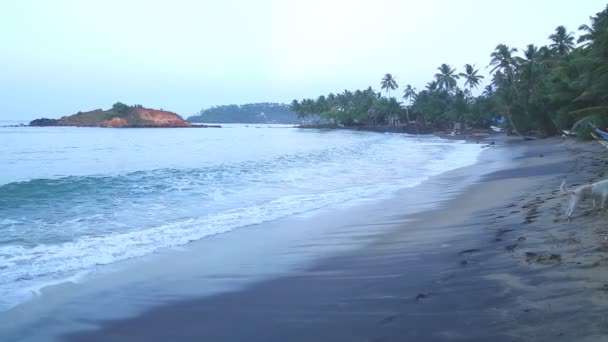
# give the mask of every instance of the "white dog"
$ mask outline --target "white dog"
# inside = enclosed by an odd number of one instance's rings
[[[587,198],[591,198],[593,201],[593,208],[597,207],[596,206],[596,200],[600,200],[601,209],[605,207],[606,200],[608,199],[608,180],[605,180],[587,185],[580,186],[580,187],[574,190],[565,190],[565,181],[562,182],[560,189],[563,194],[570,194],[570,201],[566,213],[568,220],[570,220],[572,214],[578,204],[582,201]]]

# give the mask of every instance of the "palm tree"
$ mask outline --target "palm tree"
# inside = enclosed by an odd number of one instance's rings
[[[456,70],[451,68],[449,65],[444,63],[438,69],[440,73],[434,74],[437,81],[437,85],[439,89],[443,89],[448,92],[454,89],[458,85],[456,80],[460,77],[456,74],[455,75]]]
[[[585,33],[580,35],[577,40],[577,43],[581,44],[580,46],[584,48],[588,47],[596,34],[595,30],[587,24],[583,24],[577,28],[581,31],[584,31]]]
[[[494,93],[494,89],[492,85],[490,84],[485,87],[483,92],[482,95],[486,97],[489,97],[493,95]]]
[[[559,56],[564,56],[570,53],[575,46],[574,42],[574,38],[571,33],[566,33],[566,28],[560,25],[556,28],[555,33],[548,37],[554,42],[550,46],[553,50],[557,52]]]
[[[465,64],[465,73],[460,73],[459,76],[464,78],[466,80],[465,81],[464,85],[469,87],[471,89],[476,88],[484,77],[485,76],[477,75],[478,71],[474,69],[474,65],[469,64]]]
[[[409,83],[405,88],[404,90],[403,99],[408,101],[410,105],[405,107],[406,111],[406,115],[408,123],[410,122],[409,111],[409,107],[411,106],[412,102],[416,97],[416,88],[413,88]]]
[[[298,117],[300,118],[305,116],[304,112],[302,111],[302,107],[299,102],[295,99],[291,102],[290,109],[291,111],[297,114]]]
[[[381,88],[382,90],[386,90],[389,97],[390,97],[390,91],[398,88],[398,86],[396,82],[394,77],[389,73],[387,73],[381,81]]]
[[[531,93],[535,93],[539,89],[542,76],[542,71],[543,66],[541,58],[543,57],[538,48],[533,44],[529,44],[524,51],[524,58],[518,58],[520,67],[519,74],[519,79],[527,84],[527,90]]]
[[[533,44],[529,44],[523,52],[525,60],[525,61],[529,62],[536,61],[537,58],[539,53],[539,49]]]
[[[514,71],[516,67],[516,61],[512,54],[518,51],[516,48],[510,48],[504,44],[499,44],[491,54],[491,60],[489,66],[493,66],[489,73],[494,73],[494,71],[500,71],[507,77],[511,80],[513,79]]]
[[[425,87],[429,92],[433,92],[433,91],[437,90],[438,86],[438,85],[437,81],[433,80],[433,81],[428,82],[426,86]]]
[[[516,58],[513,57],[513,53],[518,51],[514,48],[510,48],[504,44],[499,44],[491,55],[491,60],[489,66],[493,66],[491,73],[494,73],[492,81],[492,85],[497,89],[497,104],[504,116],[506,116],[514,132],[518,135],[524,137],[517,128],[514,122],[512,112],[512,107],[516,98],[518,98],[518,92],[514,80],[514,72],[518,65]]]

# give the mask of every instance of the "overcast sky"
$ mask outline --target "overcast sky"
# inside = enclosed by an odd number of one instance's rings
[[[465,63],[475,64],[486,73],[490,54],[499,42],[521,49],[530,42],[541,46],[559,24],[574,32],[593,15],[602,10],[606,3],[599,0],[513,0],[509,1],[471,0],[385,0],[362,1],[310,0],[301,1],[279,0],[238,1],[234,0],[88,0],[14,0],[0,4],[0,119],[30,119],[43,116],[54,117],[97,108],[108,108],[116,101],[169,110],[188,116],[213,105],[259,102],[289,102],[293,99],[372,86],[378,89],[381,77],[388,71],[395,76],[401,89],[407,82],[419,89],[430,81],[441,63],[447,63],[461,70]]]

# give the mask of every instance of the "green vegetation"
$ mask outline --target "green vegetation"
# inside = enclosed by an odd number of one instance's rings
[[[405,111],[394,97],[388,98],[382,96],[370,87],[364,91],[358,90],[351,92],[346,90],[342,93],[334,95],[321,96],[315,100],[311,99],[305,99],[300,102],[294,100],[291,105],[292,110],[297,113],[300,118],[307,119],[312,123],[319,123],[323,121],[333,124],[340,124],[349,126],[370,124],[375,125],[390,121],[390,118],[399,118],[403,115],[405,115]],[[388,81],[386,88],[387,92],[397,87],[395,80],[391,77]],[[388,79],[385,77],[382,82]]]
[[[491,77],[489,83],[477,97],[472,94],[484,79],[474,65],[466,64],[463,72],[459,73],[449,63],[439,66],[433,80],[428,83],[424,89],[418,92],[409,84],[403,90],[403,100],[408,101],[405,105],[390,96],[390,92],[399,88],[395,79],[391,74],[386,74],[380,83],[381,89],[386,91],[387,98],[371,89],[351,91],[292,102],[290,107],[302,118],[307,118],[313,122],[326,122],[342,125],[392,125],[413,120],[434,125],[439,128],[450,128],[459,123],[473,127],[486,128],[504,119],[507,128],[518,135],[537,134],[545,136],[555,135],[562,129],[574,128],[582,132],[593,126],[608,127],[608,7],[591,18],[590,25],[579,26],[581,33],[576,43],[573,35],[563,26],[557,27],[554,33],[548,36],[548,45],[539,47],[531,44],[521,50],[499,43],[491,54],[488,67]]]
[[[123,117],[127,114],[128,110],[132,107],[125,104],[121,102],[116,102],[112,107],[111,109],[105,112],[105,118],[107,119],[111,119],[115,117]],[[133,106],[134,109],[137,106]]]
[[[201,110],[198,115],[192,116],[187,119],[189,122],[196,123],[270,123],[293,124],[298,123],[298,118],[288,105],[277,103],[254,103],[256,104],[234,105],[229,105],[217,106]]]

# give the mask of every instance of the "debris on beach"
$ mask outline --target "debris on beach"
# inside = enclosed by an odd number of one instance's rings
[[[425,299],[429,297],[429,294],[427,293],[419,293],[415,298],[416,301],[420,301],[421,299]]]
[[[533,262],[544,265],[553,265],[558,264],[562,262],[562,256],[559,254],[544,254],[546,255],[541,255],[536,258]]]

